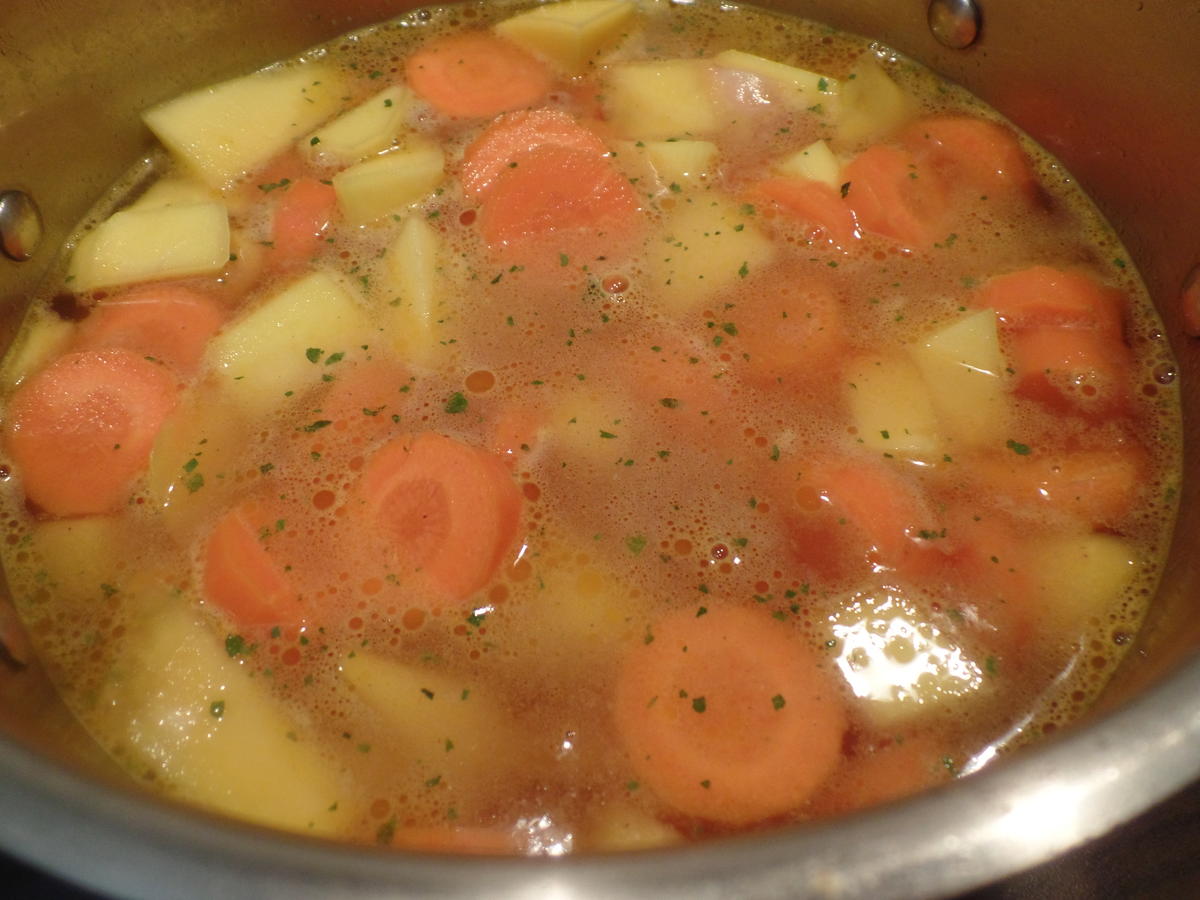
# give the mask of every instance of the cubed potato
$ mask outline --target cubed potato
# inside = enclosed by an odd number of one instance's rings
[[[683,199],[666,218],[663,243],[649,248],[648,259],[651,287],[667,311],[680,314],[697,309],[717,293],[731,286],[771,260],[774,254],[774,245],[756,226],[756,212],[751,205],[738,205],[727,199],[707,193]]]
[[[334,175],[333,182],[340,208],[348,224],[361,225],[402,210],[406,207],[421,200],[440,184],[444,176],[444,157],[440,148],[431,145],[412,147],[361,162]]]
[[[72,290],[79,291],[147,281],[209,274],[221,271],[229,263],[230,249],[229,221],[225,206],[217,201],[182,205],[166,205],[148,208],[133,208],[115,213],[81,238],[71,257],[67,282]]]
[[[1090,619],[1104,619],[1120,601],[1137,578],[1145,574],[1147,564],[1127,541],[1113,535],[1097,533],[1040,538],[1034,545],[1033,571],[1038,579],[1041,607],[1055,624],[1061,627],[1078,629],[1086,626]]]
[[[65,352],[75,334],[75,325],[42,306],[30,313],[0,366],[0,382],[7,390],[46,365],[53,359]]]
[[[240,818],[272,827],[313,834],[332,833],[340,823],[339,800],[342,789],[332,767],[268,692],[264,681],[253,677],[227,653],[220,637],[184,603],[173,597],[145,622],[128,644],[130,656],[110,690],[103,730],[117,733],[132,756],[147,767],[172,796]]]
[[[409,758],[416,758],[435,769],[452,787],[484,781],[494,773],[497,761],[513,750],[517,743],[511,718],[482,684],[433,666],[412,664],[372,653],[356,652],[342,662],[342,674],[361,699],[377,714],[377,720]]]
[[[414,101],[412,92],[404,86],[393,86],[384,90],[298,141],[298,151],[312,162],[321,165],[348,166],[391,147],[405,131]]]
[[[888,723],[971,697],[987,687],[983,668],[949,637],[937,628],[913,600],[896,588],[874,588],[850,594],[830,620],[830,636],[835,642],[835,663],[853,694],[865,702],[864,710],[875,722]]]
[[[497,32],[533,53],[546,59],[568,74],[577,74],[584,71],[602,51],[615,42],[632,22],[636,6],[626,0],[567,0],[563,2],[545,4],[502,21],[494,27]]]
[[[759,76],[771,86],[779,90],[783,99],[793,106],[808,108],[818,104],[830,104],[838,95],[839,83],[834,79],[817,73],[738,50],[728,50],[717,54],[713,61],[721,67],[749,73]]]
[[[821,182],[838,189],[842,183],[841,174],[841,163],[825,141],[818,140],[804,148],[781,159],[774,166],[775,171],[785,176],[802,178]]]
[[[398,236],[388,249],[385,256],[385,277],[381,286],[387,304],[385,308],[386,330],[396,349],[407,360],[428,365],[441,350],[442,326],[449,312],[443,306],[441,285],[444,277],[441,267],[442,237],[421,215],[411,215],[405,221]]]
[[[95,604],[97,599],[104,596],[106,586],[120,584],[122,563],[121,542],[123,532],[121,524],[116,518],[104,516],[87,517],[39,522],[32,530],[31,549],[48,575],[48,587],[55,592],[56,604]]]
[[[910,352],[924,380],[926,390],[946,434],[960,444],[972,446],[1001,444],[1010,431],[1012,412],[1003,380],[1005,361],[1000,348],[994,310],[981,310],[967,314],[917,343]]]
[[[209,344],[207,361],[221,376],[226,397],[235,407],[251,416],[265,414],[278,406],[291,391],[297,393],[320,382],[328,368],[314,363],[307,352],[312,348],[353,357],[364,343],[369,345],[376,335],[351,288],[346,282],[327,272],[317,270],[252,309],[216,336]]]
[[[345,85],[338,69],[322,62],[268,69],[189,93],[146,111],[144,121],[166,147],[212,188],[225,191],[239,178],[256,169],[334,114],[341,103]]]
[[[892,455],[928,459],[939,453],[942,441],[937,418],[926,385],[917,366],[903,354],[862,355],[851,362],[846,371],[848,404],[857,429],[857,436],[867,448]]]
[[[571,457],[582,458],[601,465],[610,464],[627,455],[634,445],[631,422],[626,421],[626,410],[615,397],[593,395],[580,390],[572,394],[569,399],[552,411],[547,424],[546,438],[552,441]]]
[[[653,141],[645,142],[644,150],[660,182],[665,186],[673,185],[685,186],[695,184],[715,174],[718,160],[718,148],[712,142],[697,140],[679,140],[675,141]]]
[[[607,803],[595,807],[582,837],[582,842],[587,850],[602,851],[637,850],[678,845],[683,843],[683,837],[676,828],[631,803]]]
[[[610,68],[605,95],[605,106],[615,130],[625,138],[647,140],[704,136],[716,130],[719,124],[709,67],[705,60],[678,60],[619,63]]]
[[[915,100],[891,79],[880,64],[872,56],[863,56],[854,67],[850,77],[843,82],[837,114],[837,133],[839,141],[852,145],[885,135],[895,130],[915,116],[917,111]]]

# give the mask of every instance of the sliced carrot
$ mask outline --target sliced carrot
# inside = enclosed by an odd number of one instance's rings
[[[827,184],[809,179],[783,177],[768,179],[758,184],[755,190],[801,221],[807,228],[807,236],[814,241],[824,241],[845,249],[853,246],[862,238],[855,212],[837,190]]]
[[[511,467],[516,467],[538,449],[540,429],[546,424],[545,410],[524,404],[506,404],[493,416],[487,446]]]
[[[1035,266],[1031,268],[993,277],[974,294],[971,301],[975,306],[994,309],[1002,325],[1010,329],[1025,329],[1043,327],[1085,328],[1094,329],[1104,334],[1120,337],[1124,304],[1122,292],[1101,284],[1088,274],[1077,270],[1060,270],[1045,266]]]
[[[4,441],[22,479],[27,499],[50,515],[65,517],[110,512],[119,508],[128,500],[133,480],[145,467],[158,430],[178,400],[179,385],[169,368],[129,349],[111,349],[68,353],[22,383],[9,401]]]
[[[358,490],[373,520],[388,540],[389,548],[402,567],[454,600],[463,599],[488,583],[515,539],[520,517],[521,494],[504,462],[494,454],[435,433],[425,432],[392,440],[369,459]]]
[[[1074,411],[1101,417],[1123,413],[1130,402],[1130,379],[1131,356],[1121,339],[1093,329],[1045,327],[1016,332],[1009,336],[1007,343],[1017,381],[1014,393],[1061,411]]]
[[[896,241],[907,248],[926,249],[943,236],[948,203],[945,187],[940,177],[928,168],[920,166],[910,152],[885,145],[874,145],[861,153],[844,168],[844,176],[847,183],[846,198],[861,227],[867,231]]]
[[[268,263],[277,268],[289,268],[305,263],[316,255],[337,213],[337,197],[332,185],[308,176],[301,176],[272,191],[271,195],[274,200],[271,246],[267,258]]]
[[[1010,129],[998,123],[968,116],[940,116],[921,119],[906,128],[899,136],[899,140],[914,153],[917,159],[945,177],[946,182],[956,186],[966,186],[989,197],[1006,195],[1031,196],[1035,182],[1029,161],[1016,136]]]
[[[550,145],[578,150],[599,157],[606,156],[607,148],[600,138],[565,112],[549,109],[511,112],[496,119],[465,151],[461,169],[461,180],[464,192],[470,198],[481,199],[500,177],[511,168],[519,167],[524,156],[541,146]]]
[[[736,332],[730,345],[745,354],[739,364],[744,375],[750,382],[769,387],[832,377],[849,349],[838,300],[827,283],[791,269],[785,269],[779,273],[770,273],[749,288],[758,291],[753,303],[739,303],[731,314]]]
[[[241,626],[296,624],[303,619],[298,595],[279,564],[272,557],[268,548],[269,538],[279,530],[278,519],[261,503],[249,499],[237,505],[219,520],[205,545],[203,578],[205,599]]]
[[[628,374],[624,382],[643,407],[647,407],[677,427],[686,423],[709,430],[708,421],[730,407],[732,398],[727,379],[723,377],[730,367],[708,346],[704,346],[695,340],[689,340],[679,328],[655,335],[653,342],[632,351],[622,362]]]
[[[505,170],[492,185],[480,213],[480,230],[490,247],[497,248],[526,243],[553,236],[555,248],[569,256],[589,256],[604,250],[606,232],[619,236],[634,223],[638,206],[633,188],[608,160],[592,151],[546,143],[524,154],[515,167]]]
[[[685,814],[724,823],[743,824],[782,814],[804,802],[834,769],[839,759],[846,720],[843,704],[813,653],[796,632],[757,611],[721,606],[699,617],[692,608],[663,616],[622,663],[615,692],[614,714],[619,734],[637,776],[664,801]]]
[[[1044,454],[1036,452],[1023,457],[1003,450],[1003,455],[989,456],[976,461],[975,471],[980,472],[989,495],[1015,512],[1035,515],[1064,514],[1095,527],[1113,527],[1131,510],[1144,482],[1146,471],[1145,452],[1132,443],[1103,449]]]
[[[136,287],[99,301],[80,324],[73,347],[77,351],[123,348],[171,365],[184,374],[190,374],[196,369],[209,339],[221,325],[225,317],[219,305],[206,294],[181,284],[166,283]]]
[[[912,576],[926,575],[944,562],[953,542],[940,518],[918,487],[892,469],[872,459],[845,459],[829,457],[809,459],[794,486],[788,518],[793,550],[806,565],[827,576],[884,567]],[[839,556],[849,562],[839,564]]]
[[[356,363],[341,362],[329,365],[329,357],[318,358],[314,364],[325,369],[327,374],[333,373],[334,380],[323,394],[313,399],[313,409],[320,409],[320,416],[332,423],[328,430],[315,433],[313,440],[326,444],[339,441],[352,451],[378,439],[402,426],[407,409],[407,390],[412,384],[412,373],[403,365],[385,357]]]
[[[405,65],[406,81],[416,93],[443,114],[455,117],[489,117],[500,113],[533,105],[547,93],[551,84],[551,76],[548,69],[534,57],[514,44],[488,32],[476,31],[459,33],[437,38],[427,43],[410,56]]]

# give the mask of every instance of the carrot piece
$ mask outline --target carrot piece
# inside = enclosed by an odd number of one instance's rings
[[[862,237],[855,213],[838,191],[825,183],[807,179],[782,177],[769,179],[759,183],[755,190],[807,225],[807,237],[814,241],[824,241],[844,249],[852,247]]]
[[[1121,291],[1102,285],[1086,273],[1075,270],[1062,271],[1046,266],[1035,267],[993,277],[974,294],[971,302],[976,306],[994,309],[1002,325],[1009,329],[1025,329],[1043,327],[1090,328],[1111,336],[1120,337],[1124,303]]]
[[[950,547],[942,522],[918,488],[893,470],[871,459],[847,460],[832,458],[810,459],[793,489],[789,529],[793,550],[805,564],[826,575],[844,574],[848,571],[874,570],[882,566],[909,575],[925,575],[944,562]],[[848,556],[854,560],[852,567],[837,561]]]
[[[452,599],[461,600],[482,587],[493,577],[516,535],[520,517],[521,494],[504,462],[493,454],[436,433],[426,432],[394,439],[374,454],[365,467],[359,490],[372,517],[403,566]]]
[[[844,168],[844,176],[849,185],[846,198],[861,227],[867,231],[892,239],[909,248],[927,248],[944,235],[940,233],[948,206],[944,185],[937,174],[918,164],[910,152],[885,145],[874,145],[861,153]]]
[[[599,157],[606,156],[607,148],[600,138],[565,112],[548,109],[511,112],[498,118],[465,150],[461,170],[461,180],[464,192],[469,198],[482,199],[502,174],[520,165],[523,157],[539,147],[550,145],[578,150]]]
[[[847,812],[896,801],[952,779],[937,742],[925,734],[879,740],[857,752],[840,768],[823,788],[814,805],[824,812],[831,813]]]
[[[489,117],[503,112],[533,105],[549,90],[551,79],[548,69],[534,57],[514,44],[491,33],[476,31],[436,38],[423,46],[410,56],[405,65],[406,81],[416,93],[443,114],[455,117]]]
[[[743,824],[781,814],[804,802],[833,770],[839,760],[846,721],[843,705],[816,658],[798,635],[766,616],[743,608],[723,607],[698,617],[692,609],[670,613],[656,623],[622,663],[615,692],[614,713],[618,731],[635,771],[663,800],[683,813],[724,823]]]
[[[1130,401],[1130,354],[1121,339],[1093,329],[1044,327],[1013,333],[1007,342],[1017,380],[1014,393],[1061,411],[1075,411],[1102,417],[1122,414]]]
[[[20,384],[9,403],[4,442],[22,478],[27,499],[50,515],[63,517],[112,512],[125,503],[134,478],[145,468],[158,430],[177,402],[179,386],[170,369],[126,348],[68,353]]]
[[[981,473],[987,492],[1007,508],[1033,515],[1064,514],[1082,521],[1093,527],[1113,527],[1131,510],[1144,482],[1146,466],[1145,453],[1136,445],[1127,444],[1104,449],[1021,456],[1012,453],[977,460],[976,471]]]
[[[492,185],[480,213],[480,229],[486,242],[493,248],[522,244],[553,235],[556,247],[572,256],[593,255],[591,249],[603,250],[605,232],[620,234],[633,223],[637,210],[636,196],[630,184],[607,159],[591,151],[546,143],[522,155],[516,168],[507,169]]]
[[[179,284],[164,283],[137,287],[99,301],[80,324],[72,349],[79,351],[123,348],[171,365],[184,375],[194,372],[204,352],[208,340],[222,324],[225,316],[217,303],[201,292]]]
[[[270,536],[278,530],[275,517],[258,501],[244,501],[221,517],[205,545],[203,577],[205,599],[242,626],[259,626],[298,623],[301,618],[298,596],[281,568],[271,556],[267,544]]]
[[[270,264],[280,268],[289,268],[308,261],[317,253],[326,232],[332,223],[337,212],[337,200],[334,186],[304,175],[273,191],[276,201],[273,213],[271,248],[268,258]]]
[[[539,431],[546,423],[546,416],[543,409],[522,405],[506,405],[493,417],[488,440],[488,448],[495,453],[511,467],[515,467],[537,450],[539,446]]]
[[[899,135],[899,140],[913,152],[919,162],[928,164],[931,169],[944,176],[947,183],[967,186],[973,190],[991,196],[1010,194],[1032,196],[1035,181],[1028,159],[1014,133],[1001,124],[967,116],[946,116],[921,119],[911,125]]]

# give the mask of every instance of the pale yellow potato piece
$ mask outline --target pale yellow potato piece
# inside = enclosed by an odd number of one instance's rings
[[[895,130],[915,116],[917,109],[914,99],[895,83],[877,61],[869,55],[861,58],[852,71],[852,77],[842,82],[836,120],[838,140],[847,144],[855,144],[885,135]]]
[[[999,445],[1011,431],[1012,412],[1003,380],[1006,363],[1000,347],[994,310],[982,310],[967,314],[917,343],[910,353],[923,377],[926,391],[937,414],[942,429],[957,442],[970,446]]]
[[[653,141],[645,142],[644,150],[661,183],[666,186],[674,184],[681,186],[696,184],[716,173],[718,158],[718,148],[713,142],[699,140],[679,140],[675,141]]]
[[[595,464],[611,464],[629,453],[634,442],[630,423],[626,420],[624,407],[611,396],[598,396],[581,390],[571,393],[568,398],[552,411],[547,426],[546,438],[562,448],[566,456],[586,459]]]
[[[55,591],[56,602],[94,602],[103,595],[103,585],[113,586],[120,581],[121,542],[122,530],[118,519],[104,516],[87,517],[39,522],[32,529],[31,547],[50,577],[48,587]]]
[[[327,272],[317,270],[255,307],[216,336],[209,344],[206,360],[221,377],[226,398],[238,409],[252,418],[275,409],[289,392],[298,393],[320,382],[329,367],[309,360],[307,350],[316,348],[325,354],[344,353],[351,360],[365,343],[369,345],[375,334],[352,288],[343,280]]]
[[[703,193],[682,200],[665,219],[662,243],[651,245],[648,251],[648,264],[651,289],[667,311],[680,314],[699,308],[715,294],[735,284],[772,259],[775,251],[774,244],[758,230],[752,207],[738,205],[718,195]]]
[[[620,63],[610,67],[604,101],[606,110],[615,129],[625,138],[647,140],[704,136],[716,131],[720,122],[711,86],[711,75],[707,61],[701,60],[668,60]]]
[[[342,101],[345,85],[337,67],[317,62],[295,66],[267,69],[192,92],[148,110],[142,118],[165,146],[212,188],[224,191],[242,176],[258,168],[335,113]]]
[[[0,371],[0,381],[6,389],[13,387],[22,380],[40,369],[65,351],[74,335],[75,326],[51,311],[30,312],[31,318],[24,323],[17,338],[5,356]]]
[[[439,771],[455,784],[483,781],[492,775],[495,763],[517,744],[512,719],[483,685],[455,674],[370,653],[356,652],[342,662],[342,674],[361,699],[377,713],[376,722],[384,725],[402,753],[399,758],[413,758]]]
[[[847,366],[847,399],[858,437],[868,449],[899,456],[932,459],[940,451],[942,440],[937,417],[920,371],[908,357],[899,353],[861,356]]]
[[[383,288],[386,303],[384,313],[388,335],[394,346],[406,360],[430,364],[438,354],[443,351],[441,327],[448,312],[443,306],[442,287],[444,276],[441,267],[443,248],[441,235],[421,215],[410,215],[405,221],[398,236],[386,251]]]
[[[819,140],[791,154],[775,163],[774,170],[781,175],[822,182],[834,188],[839,188],[842,183],[841,174],[842,164],[824,140]]]
[[[577,74],[585,70],[600,52],[616,41],[631,23],[636,9],[634,4],[625,0],[567,0],[563,2],[541,5],[494,25],[496,32],[535,54],[548,60],[569,74]]]
[[[717,54],[713,61],[721,67],[754,74],[764,79],[770,85],[782,89],[782,96],[789,104],[807,108],[819,103],[830,104],[838,94],[839,84],[835,79],[804,69],[738,50],[728,50]]]
[[[81,238],[72,255],[69,267],[68,284],[72,290],[79,291],[161,279],[178,278],[219,272],[228,264],[230,253],[230,231],[226,207],[217,201],[180,205],[166,205],[147,208],[133,208],[115,213]]]
[[[440,184],[444,177],[444,156],[440,148],[431,145],[396,151],[361,162],[333,176],[333,185],[345,220],[352,225],[361,225],[400,211],[424,198]]]
[[[197,180],[178,177],[169,177],[155,181],[128,209],[146,210],[167,206],[185,205],[215,201],[219,199],[217,192]]]
[[[299,832],[324,834],[336,831],[342,814],[336,810],[342,788],[332,768],[267,691],[263,681],[255,679],[229,654],[210,624],[191,611],[187,603],[172,599],[151,616],[129,643],[130,656],[110,690],[110,709],[104,712],[106,730],[121,730],[122,742],[137,759],[151,767],[171,795],[248,821]]]
[[[651,849],[658,847],[674,846],[683,843],[683,838],[677,829],[631,803],[606,803],[596,810],[583,836],[588,850],[609,851]]]
[[[407,123],[414,101],[412,92],[404,86],[393,86],[384,90],[298,141],[299,152],[313,162],[319,164],[346,166],[391,147],[407,128]]]
[[[1038,540],[1034,546],[1033,570],[1038,576],[1041,607],[1055,621],[1063,627],[1085,627],[1089,619],[1105,617],[1111,611],[1138,577],[1144,574],[1147,564],[1127,541],[1113,535],[1094,533],[1077,535],[1056,536]]]

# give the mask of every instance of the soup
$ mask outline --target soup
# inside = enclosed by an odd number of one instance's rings
[[[537,8],[453,7],[415,12],[268,70],[188,95],[145,114],[166,150],[135,167],[78,233],[5,362],[5,568],[37,651],[80,721],[131,774],[180,799],[275,827],[394,847],[539,854],[652,846],[826,816],[897,798],[968,773],[1086,710],[1138,627],[1168,539],[1178,464],[1177,397],[1155,377],[1169,363],[1150,304],[1118,242],[1057,164],[968,96],[879,46],[761,10],[598,1]]]

